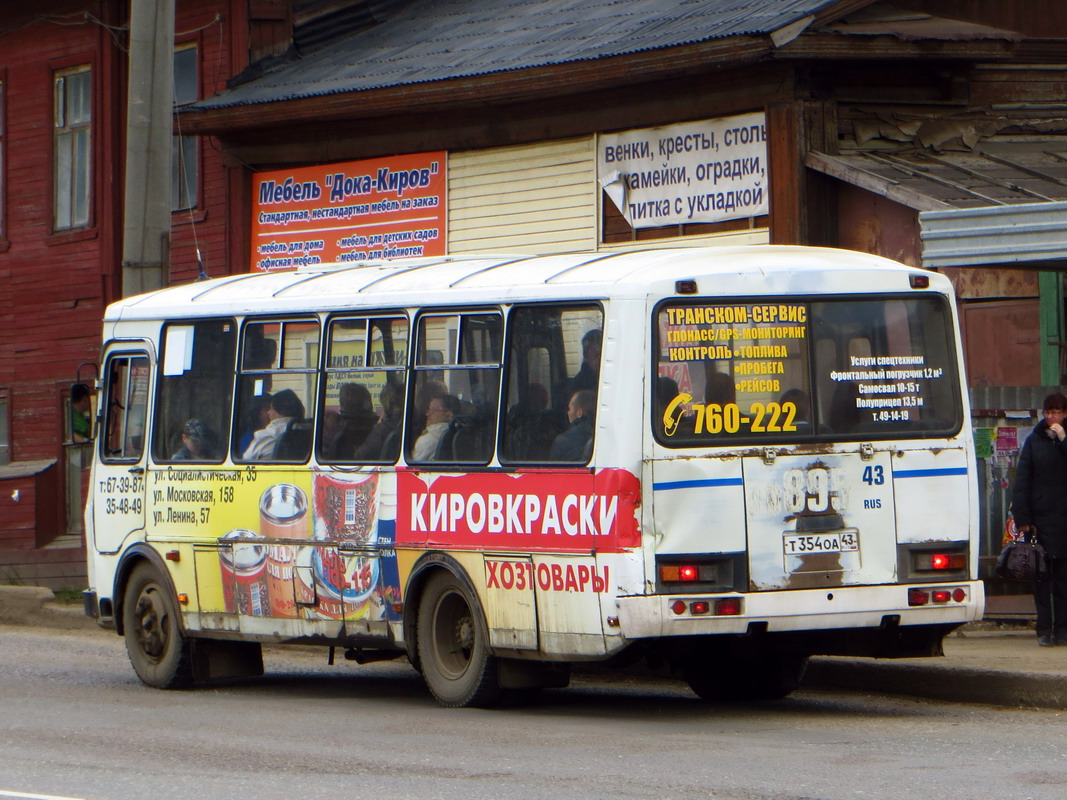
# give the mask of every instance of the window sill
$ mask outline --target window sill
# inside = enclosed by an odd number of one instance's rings
[[[94,227],[90,228],[82,228],[59,232],[54,233],[45,239],[45,243],[50,246],[77,242],[89,240],[97,238],[98,234],[98,230]]]

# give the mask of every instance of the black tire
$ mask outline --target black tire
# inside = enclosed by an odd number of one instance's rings
[[[442,706],[455,708],[469,706],[488,707],[498,704],[502,695],[497,679],[496,661],[489,651],[488,637],[480,607],[463,582],[450,572],[440,570],[429,579],[420,599],[418,614],[416,644],[424,680],[433,695]]]
[[[191,643],[182,633],[175,599],[171,595],[168,583],[161,578],[157,568],[143,561],[133,569],[126,587],[123,604],[124,637],[129,659],[138,677],[147,685],[163,689],[185,688],[193,684]]]
[[[808,660],[807,656],[787,654],[768,654],[759,660],[743,660],[726,664],[721,663],[691,662],[683,669],[683,677],[695,693],[704,700],[720,703],[766,701],[784,698],[797,689],[802,681]]]

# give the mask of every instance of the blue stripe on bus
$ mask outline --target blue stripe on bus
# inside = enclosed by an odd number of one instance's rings
[[[744,481],[740,478],[725,478],[723,479],[712,479],[688,480],[667,482],[653,483],[653,490],[657,491],[678,489],[712,487],[735,486],[742,486]]]
[[[918,478],[931,477],[954,476],[966,476],[968,472],[967,468],[962,468],[923,469],[907,470],[902,470],[894,471],[893,478]]]

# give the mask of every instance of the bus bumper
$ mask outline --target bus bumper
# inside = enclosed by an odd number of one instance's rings
[[[624,638],[632,640],[681,636],[767,634],[794,632],[921,626],[937,626],[947,629],[981,619],[984,611],[984,585],[980,580],[939,584],[862,586],[740,594],[623,596],[617,599],[620,632]],[[920,595],[916,590],[925,592],[926,602],[919,605]]]

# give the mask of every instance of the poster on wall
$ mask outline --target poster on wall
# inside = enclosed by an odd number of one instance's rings
[[[671,225],[718,222],[768,214],[766,120],[763,112],[599,135],[598,141],[598,181],[632,228],[638,229]]]
[[[446,254],[446,153],[442,151],[256,173],[252,189],[251,272],[288,270],[316,263],[441,255]]]

